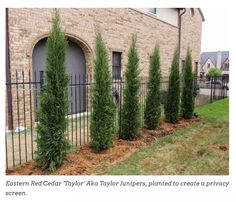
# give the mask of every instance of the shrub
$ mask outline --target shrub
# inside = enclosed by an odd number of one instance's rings
[[[160,91],[161,75],[160,62],[160,58],[159,47],[156,45],[153,51],[152,57],[151,57],[150,61],[149,74],[147,86],[147,92],[146,105],[144,113],[144,122],[147,128],[152,130],[156,128],[159,124],[161,115],[161,109],[160,104],[161,106],[161,102],[160,95],[161,97]]]
[[[38,165],[45,169],[48,169],[52,171],[58,168],[62,164],[65,157],[70,147],[69,143],[66,139],[64,133],[66,129],[66,114],[68,105],[68,101],[67,99],[68,95],[67,88],[69,79],[66,73],[65,60],[67,45],[67,40],[65,36],[60,29],[60,21],[59,14],[57,10],[55,10],[53,21],[52,31],[50,35],[47,40],[47,61],[45,73],[45,84],[40,94],[40,107],[38,113],[38,119],[39,123],[37,128],[39,136],[37,142],[38,147],[37,156],[36,160]]]
[[[169,81],[169,86],[167,94],[167,98],[166,103],[164,108],[165,110],[165,116],[168,121],[172,123],[176,123],[178,121],[179,113],[180,94],[180,83],[179,66],[179,62],[178,51],[176,50],[173,58],[170,72]]]
[[[128,59],[128,63],[126,68],[125,77],[124,96],[123,100],[123,104],[121,114],[120,136],[121,139],[131,140],[138,136],[139,135],[140,121],[140,110],[139,99],[140,79],[139,62],[138,51],[137,53],[136,42],[136,37],[134,34],[132,37],[132,42],[129,50]]]
[[[188,49],[186,57],[184,70],[183,77],[183,86],[181,103],[182,115],[182,117],[186,119],[190,119],[193,115],[194,109],[194,100],[193,85],[193,81],[192,64],[192,60],[190,50]]]
[[[221,71],[217,68],[210,68],[210,70],[208,72],[208,76],[213,77],[221,76]]]
[[[165,90],[161,90],[160,93],[160,101],[162,105],[165,105],[166,104],[167,96],[167,91]]]
[[[94,71],[94,75],[95,83],[93,89],[92,103],[91,126],[91,143],[95,150],[99,151],[107,149],[111,147],[114,136],[114,126],[115,110],[115,106],[112,99],[112,84],[111,75],[109,70],[108,57],[107,51],[99,29],[97,29],[95,43],[96,43],[95,50]]]

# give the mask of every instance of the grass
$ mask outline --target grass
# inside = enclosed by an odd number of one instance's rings
[[[218,147],[224,146],[228,147],[229,135],[229,99],[225,99],[214,103],[202,106],[195,110],[202,118],[201,122],[194,123],[187,128],[177,130],[175,134],[158,139],[154,144],[139,151],[133,154],[131,157],[117,165],[107,169],[107,174],[110,175],[229,175],[229,153],[227,148],[226,152]]]
[[[79,128],[84,129],[86,129],[90,124],[90,114],[85,114],[83,115],[77,116],[77,119],[75,115],[71,116],[67,118],[68,120],[67,127],[68,125],[68,130],[72,131],[72,125],[73,123],[73,128],[75,132],[76,123],[77,121],[77,127],[79,131]],[[12,136],[12,134],[15,135],[31,135],[31,127],[30,126],[26,127],[26,129],[19,132],[12,131],[10,130],[6,132],[7,135]],[[37,124],[35,123],[33,124],[32,125],[32,135],[35,136],[36,136],[37,132]]]
[[[208,118],[221,121],[223,119],[228,118],[229,114],[229,99],[225,99],[223,100],[222,100],[215,102],[211,104],[205,105],[196,109],[195,111],[199,114],[207,118]]]

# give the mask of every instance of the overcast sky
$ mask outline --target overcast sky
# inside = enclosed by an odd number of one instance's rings
[[[228,9],[220,8],[201,8],[203,12],[205,18],[205,22],[203,22],[202,31],[202,43],[201,50],[202,52],[211,51],[217,51],[219,50],[224,51],[229,50],[229,44],[228,40],[229,36],[228,37],[229,26],[228,28],[229,22]]]

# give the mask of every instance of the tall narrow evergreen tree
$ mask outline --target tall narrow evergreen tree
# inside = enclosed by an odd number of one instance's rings
[[[167,94],[167,98],[166,103],[164,108],[165,110],[165,116],[168,121],[172,123],[176,123],[178,120],[179,115],[180,93],[180,84],[179,65],[179,55],[177,50],[176,50],[173,58],[170,72],[169,81],[169,86]]]
[[[126,68],[125,77],[124,96],[123,100],[123,104],[121,114],[120,137],[122,139],[131,140],[138,136],[139,135],[140,121],[140,111],[139,98],[140,80],[139,61],[138,53],[136,45],[136,37],[134,34],[132,37],[132,42],[129,50],[128,57],[128,63]]]
[[[112,84],[111,75],[109,69],[108,56],[106,48],[99,29],[97,29],[95,43],[96,43],[95,50],[94,70],[94,74],[95,84],[93,88],[92,106],[91,123],[91,143],[95,150],[99,151],[104,150],[111,147],[114,136],[115,130],[114,126],[115,110],[115,106],[113,102],[112,93]]]
[[[160,62],[160,58],[159,47],[156,45],[153,51],[152,57],[151,57],[150,61],[149,74],[147,86],[147,92],[146,105],[144,115],[144,122],[147,128],[152,130],[156,128],[159,124],[161,115],[161,106],[160,91],[161,75]]]
[[[193,85],[193,81],[192,64],[192,60],[190,50],[188,49],[186,57],[184,70],[183,77],[183,86],[181,103],[182,115],[183,118],[188,119],[192,118],[194,110],[194,100]]]
[[[60,26],[60,21],[59,12],[55,9],[53,20],[53,24],[51,33],[47,40],[47,60],[45,74],[45,84],[40,94],[40,108],[38,112],[38,132],[39,136],[37,141],[38,145],[37,158],[36,160],[39,166],[52,171],[59,167],[62,164],[70,145],[66,139],[64,133],[66,129],[66,115],[68,104],[67,98],[68,94],[67,89],[69,79],[66,73],[65,60],[67,45],[67,40],[65,36],[61,31]]]

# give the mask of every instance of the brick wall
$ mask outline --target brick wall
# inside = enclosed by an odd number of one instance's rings
[[[198,74],[200,74],[200,63],[201,43],[202,23],[202,17],[199,12],[195,7],[194,12],[194,13],[192,17],[190,15],[190,8],[186,9],[186,13],[182,16],[181,37],[181,45],[180,58],[181,60],[185,60],[188,46],[189,47],[191,51],[193,63],[193,69],[196,61],[199,65],[198,71]]]

